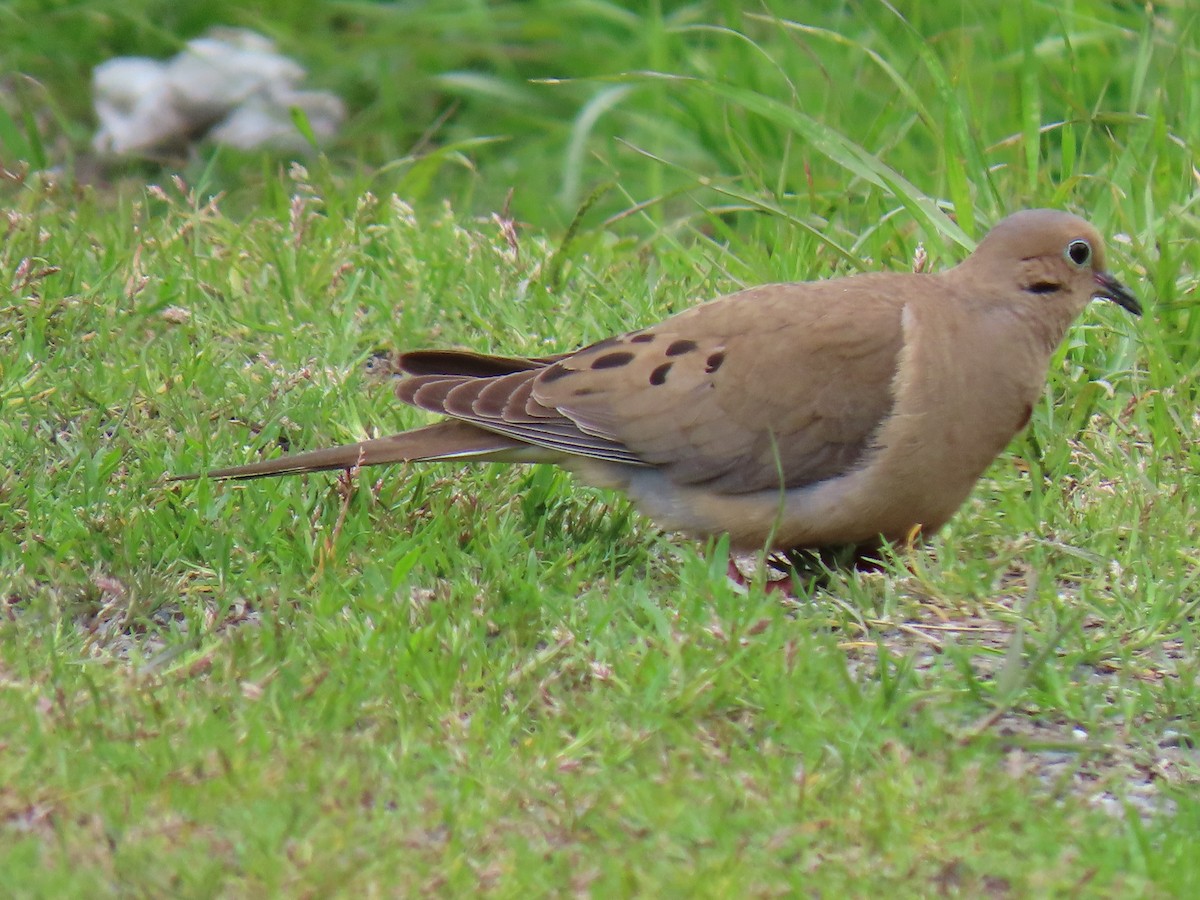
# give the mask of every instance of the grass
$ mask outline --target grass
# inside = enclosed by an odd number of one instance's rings
[[[1196,215],[1197,17],[1184,6],[1006,4],[991,11],[833,4],[801,23],[773,6],[742,15],[735,4],[156,4],[12,4],[0,11],[13,89],[0,97],[0,410],[0,868],[13,895],[461,894],[1191,896],[1200,888],[1197,727],[1197,417]],[[1033,422],[933,543],[871,575],[841,571],[794,602],[726,583],[723,551],[659,533],[622,501],[550,469],[439,466],[226,485],[162,485],[162,475],[356,438],[417,423],[366,370],[378,348],[446,344],[538,354],[583,344],[749,283],[909,266],[919,242],[937,266],[952,264],[1005,210],[1037,204],[1082,210],[1111,241],[1113,267],[1149,307],[1137,324],[1097,304],[1067,339]],[[263,28],[354,107],[344,138],[304,166],[206,150],[174,172],[130,165],[88,185],[86,71],[113,52],[165,54],[214,20]],[[512,186],[515,247],[497,220]]]

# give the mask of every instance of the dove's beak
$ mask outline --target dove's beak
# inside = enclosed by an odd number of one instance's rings
[[[1142,315],[1142,306],[1129,290],[1111,275],[1106,272],[1100,272],[1095,275],[1095,281],[1098,287],[1092,298],[1107,299],[1117,304],[1129,312],[1137,316]]]

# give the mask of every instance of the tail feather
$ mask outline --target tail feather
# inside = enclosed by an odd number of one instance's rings
[[[532,449],[522,441],[489,432],[463,422],[446,421],[389,436],[325,449],[310,451],[244,465],[185,475],[169,476],[169,482],[206,478],[218,480],[235,480],[342,469],[389,463],[454,459],[509,459],[520,462],[523,454],[517,451]]]
[[[570,354],[563,354],[533,358],[500,356],[461,350],[419,350],[400,353],[396,358],[395,368],[407,375],[424,376],[439,375],[483,378],[544,368]]]

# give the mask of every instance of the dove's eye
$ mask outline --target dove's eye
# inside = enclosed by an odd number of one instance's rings
[[[1078,267],[1082,267],[1090,263],[1092,256],[1092,249],[1090,244],[1086,240],[1078,239],[1070,242],[1067,246],[1065,253],[1066,258],[1073,264]]]

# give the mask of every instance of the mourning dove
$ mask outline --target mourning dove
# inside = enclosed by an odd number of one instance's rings
[[[1060,211],[1030,209],[1002,220],[963,263],[939,274],[871,273],[816,282],[759,286],[720,298],[653,324],[557,357],[513,358],[447,349],[399,354],[399,400],[450,419],[392,436],[213,471],[208,478],[241,479],[397,462],[458,459],[557,464],[592,484],[626,491],[641,511],[666,529],[701,536],[728,534],[732,549],[798,550],[903,541],[940,528],[962,504],[983,472],[1028,420],[1044,386],[1049,360],[1074,319],[1093,298],[1105,298],[1140,316],[1140,303],[1106,270],[1104,243],[1087,221]]]

